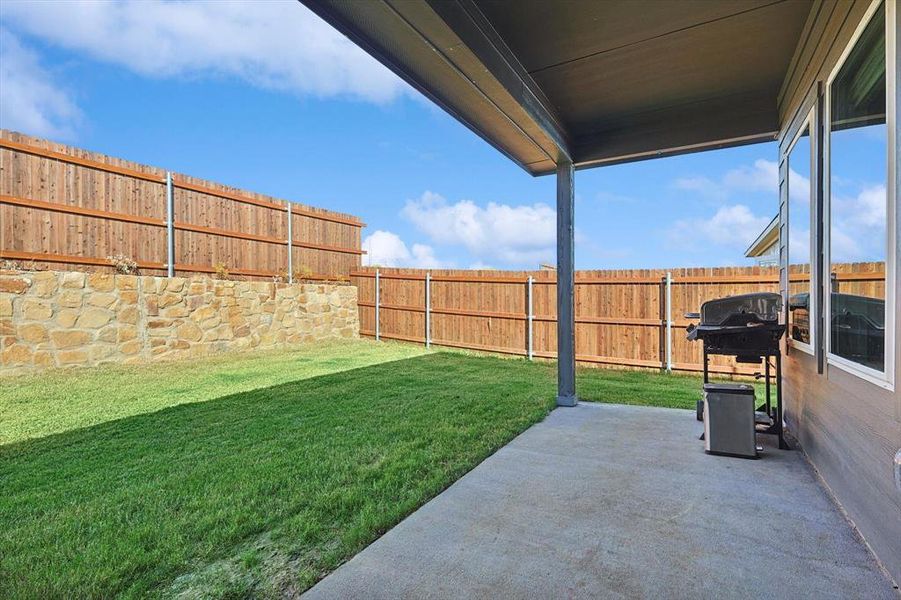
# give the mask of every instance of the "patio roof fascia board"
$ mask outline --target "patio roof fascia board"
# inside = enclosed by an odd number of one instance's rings
[[[480,137],[532,175],[555,174],[558,161],[569,161],[569,147],[555,117],[549,113],[534,82],[522,81],[521,72],[509,63],[513,53],[505,55],[484,35],[468,12],[455,2],[458,20],[469,19],[468,35],[484,37],[484,51],[494,48],[493,68],[503,71],[498,77],[470,48],[433,8],[428,2],[397,2],[393,0],[374,0],[367,2],[348,0],[298,0],[303,4]],[[415,56],[441,57],[435,67],[426,73],[405,62],[404,57]],[[489,111],[472,109],[473,102],[489,107]],[[402,30],[402,35],[390,35],[391,28]]]
[[[609,158],[601,157],[587,159],[581,162],[575,163],[575,170],[579,171],[608,166],[624,164],[697,153],[769,142],[775,139],[776,132],[768,132],[764,134],[728,138],[700,144],[688,144],[660,149],[629,153],[617,154]]]
[[[450,27],[482,64],[507,91],[517,104],[555,144],[557,164],[572,162],[572,143],[550,101],[473,0],[425,0],[431,7]]]
[[[764,93],[752,94],[744,93],[713,98],[680,106],[673,106],[628,116],[627,122],[612,124],[607,130],[584,136],[576,140],[573,149],[577,157],[576,168],[582,169],[745,145],[774,141],[778,134],[777,107],[771,95]],[[748,135],[742,131],[749,127],[760,132]]]

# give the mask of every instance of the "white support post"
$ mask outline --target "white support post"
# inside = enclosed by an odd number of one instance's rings
[[[167,277],[174,277],[174,264],[175,260],[174,241],[174,191],[171,171],[166,171],[166,205],[167,253],[167,259],[166,263],[167,271]]]
[[[425,281],[425,332],[426,348],[430,348],[431,342],[431,300],[430,289],[431,277],[430,272],[427,271]]]
[[[376,341],[380,341],[380,274],[378,269],[376,269],[375,278],[375,337]]]
[[[667,372],[672,372],[673,363],[672,362],[672,299],[671,295],[672,277],[671,272],[667,271],[666,277],[665,294],[666,334],[666,368]]]
[[[290,201],[286,203],[287,225],[287,277],[288,283],[293,283],[293,215]]]
[[[533,359],[533,289],[533,277],[529,276],[527,280],[527,356],[530,361]]]

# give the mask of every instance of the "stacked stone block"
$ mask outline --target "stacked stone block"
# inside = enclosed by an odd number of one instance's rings
[[[89,366],[110,363],[135,363],[163,359],[193,357],[258,348],[282,348],[330,339],[359,337],[359,325],[356,287],[337,284],[295,284],[138,276],[105,273],[0,271],[0,373],[16,373],[52,367]]]

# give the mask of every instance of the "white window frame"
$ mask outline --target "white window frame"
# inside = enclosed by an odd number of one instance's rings
[[[827,287],[824,294],[825,351],[827,368],[837,368],[883,388],[894,391],[895,336],[896,252],[896,215],[897,211],[895,166],[896,156],[896,135],[895,108],[897,89],[895,55],[896,33],[894,25],[896,17],[897,3],[890,0],[873,0],[830,74],[826,83],[824,109],[823,145],[824,153],[823,175],[824,195],[823,219],[824,229],[824,272],[819,275],[827,282],[831,281],[831,100],[832,84],[863,32],[881,5],[885,3],[886,67],[886,83],[887,167],[886,178],[887,228],[885,300],[886,312],[884,371],[879,371],[831,353],[831,289]]]
[[[816,131],[815,110],[815,105],[810,110],[804,121],[800,125],[795,135],[784,154],[784,160],[788,166],[785,180],[787,188],[786,203],[786,236],[785,245],[787,256],[785,266],[786,270],[787,294],[787,301],[790,302],[791,294],[790,266],[791,262],[791,225],[792,221],[791,206],[791,154],[806,129],[810,143],[810,148],[808,157],[810,178],[810,185],[808,202],[809,250],[809,327],[810,343],[799,342],[791,337],[791,328],[792,320],[789,315],[787,326],[788,330],[786,340],[789,345],[811,355],[815,355],[815,349],[813,343],[816,339],[815,329],[818,315],[817,311],[816,292],[819,276],[816,266],[816,226],[815,195],[816,183],[814,179],[816,172],[814,161],[814,136]],[[792,315],[790,309],[787,314]]]

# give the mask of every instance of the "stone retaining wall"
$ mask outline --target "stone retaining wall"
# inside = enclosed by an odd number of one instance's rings
[[[359,337],[359,326],[356,288],[348,285],[328,284],[294,284],[137,276],[115,274],[47,271],[25,272],[0,270],[0,374],[12,374],[52,367],[89,366],[110,363],[135,363],[161,359],[195,357],[254,348],[278,348],[330,339]]]

